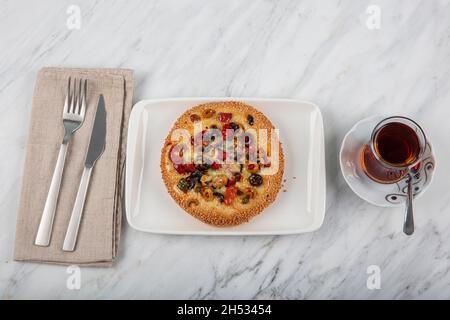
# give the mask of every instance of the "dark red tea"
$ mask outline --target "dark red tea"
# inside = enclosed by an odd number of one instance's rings
[[[419,139],[414,129],[405,124],[398,122],[392,122],[384,125],[376,131],[374,138],[372,142],[376,155],[373,153],[370,145],[365,145],[361,153],[361,162],[363,169],[369,177],[378,182],[383,183],[392,183],[401,180],[409,171],[405,168],[416,162],[420,156],[421,148]]]
[[[374,143],[375,151],[382,160],[391,165],[397,167],[404,167],[413,164],[418,159],[420,152],[420,144],[419,139],[414,129],[405,124],[397,122],[393,122],[385,125],[378,130],[375,136]]]

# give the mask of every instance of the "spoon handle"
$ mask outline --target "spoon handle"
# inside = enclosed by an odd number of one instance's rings
[[[414,228],[413,207],[413,188],[412,177],[409,173],[408,178],[407,194],[406,203],[406,208],[404,220],[403,231],[406,235],[412,235],[414,232]]]

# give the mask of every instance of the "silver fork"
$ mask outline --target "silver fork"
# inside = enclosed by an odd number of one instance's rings
[[[66,97],[65,98],[63,114],[63,123],[65,131],[64,137],[60,148],[56,164],[50,186],[42,215],[34,245],[43,246],[49,246],[53,224],[64,166],[69,142],[75,131],[80,128],[85,118],[86,106],[86,102],[87,80],[80,79],[78,84],[76,77],[71,86],[71,78],[69,77]]]

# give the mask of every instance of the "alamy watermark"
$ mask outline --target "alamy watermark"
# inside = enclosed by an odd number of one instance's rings
[[[380,6],[376,5],[371,5],[367,7],[366,12],[369,15],[366,21],[366,25],[369,30],[377,30],[381,29],[381,10]]]
[[[69,30],[79,30],[81,27],[81,10],[79,6],[77,5],[71,5],[67,8],[66,12],[68,15],[66,22],[66,25]]]
[[[371,265],[367,267],[366,273],[369,275],[366,282],[366,285],[369,290],[377,290],[381,289],[381,270],[379,266],[377,265]]]
[[[277,173],[279,168],[279,129],[251,129],[243,130],[241,127],[225,126],[221,129],[213,127],[204,130],[201,123],[195,123],[193,136],[189,130],[183,129],[175,129],[171,135],[171,148],[169,154],[170,159],[176,167],[190,164],[201,165],[213,165],[252,164],[257,165],[265,170],[260,171],[262,175],[272,175]]]
[[[66,281],[66,285],[67,289],[72,290],[80,290],[81,286],[81,270],[79,266],[75,265],[70,265],[72,266],[67,267],[66,272],[69,275]]]

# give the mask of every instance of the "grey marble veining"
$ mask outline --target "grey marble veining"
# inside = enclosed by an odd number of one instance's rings
[[[0,0],[0,147],[3,155],[0,160],[0,299],[25,298],[194,298],[357,299],[450,298],[450,193],[449,183],[450,161],[450,0],[410,0],[250,1],[223,0],[153,1],[50,1]],[[310,100],[319,105],[323,113],[326,138],[327,185],[327,212],[323,227],[313,233],[292,236],[258,237],[204,237],[152,235],[133,230],[125,222],[118,261],[112,269],[81,269],[81,289],[69,290],[66,285],[68,275],[65,267],[13,262],[12,257],[14,234],[32,95],[36,72],[43,66],[122,67],[135,69],[136,79],[135,101],[145,98],[196,96],[277,97]],[[378,113],[408,114],[422,124],[435,147],[438,163],[435,179],[425,195],[416,202],[416,233],[410,239],[401,233],[402,210],[374,207],[355,196],[342,179],[338,163],[338,150],[344,134],[359,119]],[[378,265],[381,271],[381,289],[369,290],[366,285],[369,265]],[[74,3],[81,11],[81,29],[69,30],[67,8]],[[370,5],[377,5],[381,15],[380,29],[369,29]]]

